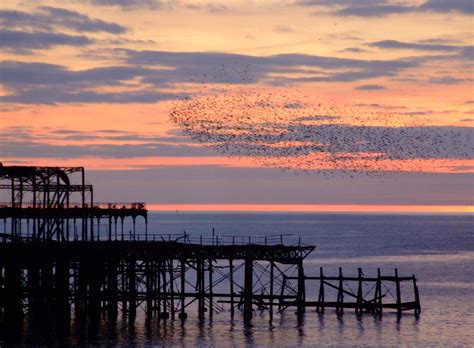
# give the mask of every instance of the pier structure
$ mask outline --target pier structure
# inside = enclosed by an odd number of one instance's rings
[[[8,193],[11,200],[0,205],[0,219],[3,219],[0,248],[0,323],[13,325],[27,318],[42,322],[47,315],[52,315],[62,323],[69,323],[72,317],[97,322],[105,317],[113,321],[120,313],[124,319],[133,322],[140,311],[149,320],[186,319],[189,313],[210,318],[217,313],[229,311],[232,318],[238,311],[247,322],[259,311],[267,311],[269,319],[291,307],[299,316],[312,307],[321,312],[331,307],[341,314],[344,308],[353,308],[358,315],[364,312],[381,313],[383,308],[394,309],[399,313],[406,310],[420,311],[419,295],[415,277],[399,277],[397,272],[389,276],[366,277],[360,269],[356,277],[343,277],[341,269],[338,276],[326,276],[321,268],[319,276],[311,276],[305,273],[304,260],[316,248],[288,235],[254,236],[229,236],[193,237],[187,233],[163,235],[147,231],[147,211],[144,203],[94,203],[92,186],[85,184],[83,168],[35,167],[0,167],[0,188]],[[123,222],[126,218],[133,220],[133,227],[128,233],[124,232]],[[402,298],[402,289],[406,291],[406,284],[410,285],[411,299]],[[140,231],[136,231],[135,220],[139,217],[145,219]],[[100,227],[100,219],[107,221],[105,229]],[[76,174],[80,182],[76,185],[71,178]]]
[[[23,166],[3,166],[0,162],[0,198],[6,201],[0,201],[0,217],[3,221],[3,230],[0,236],[0,241],[26,240],[43,241],[99,240],[100,238],[109,240],[136,238],[136,222],[138,217],[142,217],[144,221],[144,232],[147,233],[147,211],[144,203],[139,202],[129,203],[95,203],[93,185],[86,184],[84,167],[45,167]],[[105,220],[108,225],[106,236],[100,234],[100,224]],[[127,218],[132,220],[132,228],[128,231],[124,231],[124,223]]]

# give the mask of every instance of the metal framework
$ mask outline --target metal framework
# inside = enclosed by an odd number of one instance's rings
[[[3,221],[4,232],[0,235],[5,243],[8,240],[54,240],[58,241],[81,240],[96,240],[100,238],[100,234],[95,232],[95,221],[99,226],[101,218],[109,221],[109,232],[108,239],[112,240],[112,221],[115,225],[116,232],[118,222],[123,225],[125,218],[131,217],[133,221],[133,235],[135,231],[135,221],[138,216],[142,216],[145,220],[146,231],[147,213],[144,203],[94,203],[93,186],[85,183],[84,167],[44,167],[22,166],[3,166],[0,162],[0,193],[5,193],[10,201],[0,202],[0,217]]]
[[[113,319],[120,311],[124,318],[133,322],[139,310],[144,310],[147,319],[186,318],[189,312],[196,312],[200,319],[228,309],[233,317],[236,309],[241,311],[245,320],[251,320],[256,310],[267,310],[270,318],[289,307],[296,308],[296,314],[302,314],[308,306],[320,311],[333,306],[339,314],[346,308],[354,308],[359,315],[365,311],[380,313],[383,308],[395,308],[399,314],[404,310],[421,311],[415,277],[383,276],[365,277],[360,269],[357,277],[344,277],[341,270],[337,277],[328,277],[321,272],[317,277],[305,275],[303,261],[316,247],[291,240],[289,235],[267,236],[219,236],[192,238],[185,233],[173,235],[149,234],[147,230],[147,211],[144,203],[95,203],[93,199],[93,186],[85,184],[84,167],[6,167],[0,165],[0,190],[7,191],[10,201],[0,204],[0,217],[3,221],[0,248],[0,323],[16,323],[25,317],[42,319],[48,313],[55,313],[62,322],[70,322],[72,310],[77,318],[88,318],[96,323],[105,313]],[[400,284],[411,283],[415,298],[410,301],[402,301]],[[140,215],[145,221],[143,231],[136,231],[135,221]],[[389,283],[395,286],[396,296],[392,302],[388,301]],[[131,218],[134,226],[128,232],[123,230],[125,218]],[[100,220],[106,220],[106,228],[100,229]],[[357,291],[351,290],[350,282],[357,284]],[[354,301],[344,301],[344,296],[351,297]]]

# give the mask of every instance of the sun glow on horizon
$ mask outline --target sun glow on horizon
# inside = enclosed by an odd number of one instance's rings
[[[147,209],[151,211],[205,211],[228,212],[301,212],[324,213],[419,213],[456,213],[469,214],[474,213],[474,205],[470,206],[465,206],[455,205],[451,206],[445,205],[328,205],[306,204],[157,204],[147,204]]]

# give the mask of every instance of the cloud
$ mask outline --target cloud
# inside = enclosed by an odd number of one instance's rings
[[[47,49],[53,46],[61,45],[70,46],[83,46],[91,44],[92,40],[85,36],[70,35],[59,33],[37,32],[26,32],[3,29],[0,29],[0,35],[2,46],[3,48],[13,52],[24,54],[30,54],[33,49]]]
[[[355,87],[355,90],[367,91],[380,90],[384,90],[385,88],[384,86],[380,85],[373,84],[369,84],[367,85],[363,85]]]
[[[471,0],[448,0],[450,1],[442,0],[429,0],[419,6],[418,9],[421,11],[427,11],[443,13],[450,12],[454,12],[464,14],[474,14],[474,2]]]
[[[180,83],[209,84],[248,84],[261,83],[273,85],[282,85],[296,83],[327,82],[346,82],[357,81],[384,76],[396,76],[401,70],[418,67],[423,59],[367,60],[297,54],[283,54],[268,56],[255,56],[213,52],[187,52],[141,51],[122,49],[113,50],[114,56],[124,61],[122,65],[81,70],[71,70],[64,66],[42,63],[30,63],[15,61],[0,61],[0,69],[2,73],[1,83],[10,94],[0,96],[0,101],[13,103],[38,104],[103,102],[110,103],[154,103],[161,100],[189,97],[184,93],[174,93],[169,91]],[[98,92],[99,88],[110,86],[127,86],[127,92]],[[286,73],[296,73],[302,77],[291,77]]]
[[[423,43],[414,43],[402,42],[394,40],[385,40],[369,43],[368,46],[386,49],[406,49],[426,51],[431,51],[454,52],[459,51],[470,47],[441,44]]]
[[[389,15],[396,14],[402,14],[412,12],[413,8],[408,6],[392,5],[384,5],[364,6],[360,6],[356,5],[356,6],[345,7],[340,9],[333,12],[333,14],[341,16],[371,17],[376,17]]]
[[[16,158],[79,158],[86,157],[128,159],[132,158],[161,156],[162,157],[187,157],[218,156],[216,154],[203,147],[183,145],[158,144],[154,143],[128,144],[113,144],[59,145],[55,145],[41,142],[31,141],[14,142],[9,140],[7,141],[0,140],[1,155]],[[88,140],[89,138],[84,137],[77,140]]]
[[[203,11],[213,14],[221,14],[226,12],[230,9],[226,6],[221,4],[211,3],[206,3],[204,4],[184,4],[187,9]]]
[[[458,78],[451,76],[448,75],[439,77],[433,78],[432,77],[429,81],[430,83],[439,84],[450,85],[466,83],[470,83],[474,80],[470,79]]]
[[[354,0],[302,0],[295,3],[304,6],[336,7],[336,9],[328,13],[343,16],[366,17],[375,17],[411,13],[455,13],[459,14],[470,15],[474,13],[474,3],[470,0],[428,0],[418,5],[413,5],[401,2],[394,2],[383,0],[364,0],[360,1]]]
[[[223,53],[205,52],[175,52],[153,51],[120,50],[126,55],[125,62],[132,65],[152,66],[157,65],[174,66],[175,70],[169,73],[175,76],[180,75],[189,82],[189,76],[195,75],[200,82],[229,83],[249,83],[262,82],[275,85],[282,85],[296,83],[323,82],[348,82],[383,76],[393,76],[402,69],[417,67],[421,59],[373,60],[367,60],[322,56],[299,54],[281,54],[269,56],[255,56]],[[296,78],[279,76],[270,76],[270,74],[287,72],[298,73],[306,76]],[[321,68],[320,72],[310,71],[304,67]]]
[[[293,29],[290,27],[286,25],[280,25],[282,24],[278,25],[277,25],[273,28],[275,32],[280,33],[288,33],[293,32]]]
[[[105,158],[134,158],[155,156],[166,157],[186,157],[217,156],[217,154],[204,147],[190,144],[190,139],[183,136],[130,133],[119,131],[123,134],[111,133],[107,134],[108,130],[85,131],[66,129],[58,129],[47,132],[35,132],[29,127],[8,127],[0,130],[0,155],[5,157],[24,158],[78,158],[91,156]],[[80,143],[61,145],[65,141],[77,141]],[[100,139],[103,144],[94,143]]]
[[[80,32],[105,32],[111,34],[122,34],[126,32],[126,28],[116,23],[108,22],[98,19],[94,19],[84,14],[78,12],[65,9],[47,6],[37,7],[32,13],[22,11],[8,10],[0,10],[0,24],[8,29],[17,28],[35,30],[45,30],[50,31],[59,28],[71,29]]]
[[[340,52],[344,52],[357,53],[364,53],[369,52],[368,50],[357,47],[349,47],[342,50],[340,50]]]
[[[35,104],[78,103],[154,103],[164,100],[187,98],[187,94],[181,93],[163,92],[159,90],[139,87],[136,91],[116,92],[99,92],[94,89],[103,86],[121,86],[125,82],[141,76],[159,73],[159,71],[140,67],[120,66],[97,68],[75,71],[70,70],[63,66],[43,63],[29,63],[14,61],[4,61],[0,63],[1,82],[11,93],[0,97],[0,101],[12,103]]]
[[[127,9],[141,9],[145,8],[152,9],[157,9],[166,4],[160,0],[88,0],[88,2],[94,5],[104,6],[117,7]]]

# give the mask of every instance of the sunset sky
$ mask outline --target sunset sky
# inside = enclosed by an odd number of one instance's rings
[[[347,211],[473,211],[474,183],[473,137],[474,115],[473,70],[474,6],[471,0],[394,1],[390,0],[226,1],[93,0],[20,1],[2,0],[0,14],[1,65],[0,70],[0,159],[4,165],[86,166],[88,180],[95,185],[95,196],[98,201],[144,201],[160,209],[201,209]],[[289,164],[287,170],[249,155],[233,156],[216,150],[192,139],[170,120],[170,111],[183,98],[190,100],[224,91],[261,91],[286,98],[287,106],[297,105],[299,94],[310,100],[342,106],[356,106],[356,114],[376,110],[393,127],[402,127],[406,116],[416,126],[442,134],[446,128],[468,139],[469,156],[459,156],[461,150],[455,147],[428,158],[409,156],[392,163],[395,173],[380,176],[340,174],[334,167],[325,168],[332,175],[323,175]],[[211,75],[221,66],[229,78],[221,81]],[[247,70],[252,72],[244,82],[238,75]],[[363,126],[379,126],[373,118]]]

